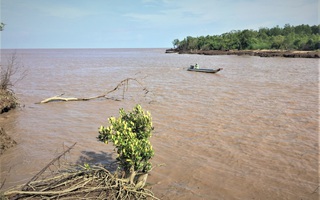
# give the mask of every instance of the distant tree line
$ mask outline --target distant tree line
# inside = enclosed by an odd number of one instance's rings
[[[277,26],[270,28],[263,27],[258,30],[235,30],[219,35],[211,35],[196,37],[188,36],[181,41],[179,39],[175,39],[172,43],[177,50],[247,50],[270,49],[295,50],[316,50],[320,49],[320,25],[304,25],[292,26],[289,24],[285,24],[283,28]]]
[[[0,31],[3,31],[3,29],[5,25],[2,21],[0,24]]]

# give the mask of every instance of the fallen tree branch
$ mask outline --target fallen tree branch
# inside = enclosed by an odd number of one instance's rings
[[[123,94],[122,98],[124,99],[124,95],[127,90],[128,90],[129,82],[130,81],[134,81],[138,83],[142,88],[143,86],[143,91],[144,91],[146,95],[149,92],[147,88],[135,78],[128,78],[123,80],[113,89],[104,94],[92,97],[86,98],[84,98],[68,97],[69,98],[61,97],[65,94],[62,94],[52,97],[45,99],[37,103],[40,104],[47,103],[57,101],[86,101],[94,99],[103,98],[107,98],[106,96],[111,93],[115,91],[121,89],[119,88],[123,87]]]
[[[39,102],[40,103],[46,103],[54,101],[78,101],[83,100],[83,101],[86,99],[72,98],[74,97],[70,98],[64,98],[60,96],[62,96],[65,94],[62,94],[52,97],[46,99]]]

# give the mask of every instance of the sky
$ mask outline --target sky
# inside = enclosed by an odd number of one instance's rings
[[[194,37],[212,35],[218,35],[235,30],[251,29],[256,30],[262,27],[272,28],[278,25],[282,28],[285,24],[296,25],[304,24],[319,25],[319,0],[1,0],[1,16],[0,21],[6,24],[1,34],[1,49],[35,48],[172,48],[174,39],[182,40],[188,36]]]

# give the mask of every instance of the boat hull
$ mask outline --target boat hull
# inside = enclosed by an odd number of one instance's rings
[[[197,72],[212,73],[216,73],[222,70],[222,68],[216,69],[201,69],[189,68],[186,70],[191,71]]]

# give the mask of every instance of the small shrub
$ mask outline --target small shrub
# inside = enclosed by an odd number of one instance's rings
[[[140,105],[136,105],[131,112],[126,113],[124,109],[120,109],[118,118],[112,117],[108,118],[110,125],[109,127],[100,126],[98,140],[105,143],[112,142],[116,148],[118,155],[117,160],[121,169],[125,172],[127,180],[131,183],[138,184],[141,180],[139,176],[142,175],[146,175],[150,171],[152,166],[150,160],[154,155],[154,151],[150,143],[149,139],[151,136],[151,132],[153,129],[151,120],[151,116],[149,112],[144,112]],[[143,184],[141,182],[142,187],[145,185],[146,178],[142,178],[145,179]]]
[[[9,58],[8,56],[7,63],[5,64],[0,64],[0,89],[4,90],[8,90],[12,88],[14,85],[16,83],[21,80],[26,76],[27,72],[24,68],[24,67],[19,61],[16,55],[16,53],[13,53]]]

